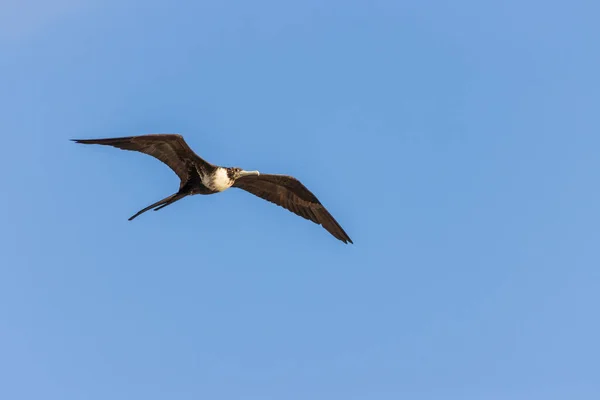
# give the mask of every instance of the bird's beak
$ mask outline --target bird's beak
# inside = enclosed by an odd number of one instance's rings
[[[240,170],[239,176],[241,177],[253,175],[259,176],[260,174],[260,172],[258,171],[248,171],[242,170],[241,172]]]

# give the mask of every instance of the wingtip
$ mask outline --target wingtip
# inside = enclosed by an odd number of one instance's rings
[[[72,141],[76,143],[87,144],[98,144],[99,139],[70,139],[68,140]],[[102,140],[101,138],[100,140]]]
[[[335,239],[336,239],[345,244],[345,245],[350,244],[354,244],[351,238],[347,235],[333,235]]]

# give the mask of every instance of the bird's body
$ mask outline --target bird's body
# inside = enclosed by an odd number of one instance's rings
[[[130,218],[130,220],[151,209],[158,210],[190,195],[208,195],[224,191],[232,187],[237,187],[282,207],[304,218],[321,225],[335,237],[345,243],[352,243],[351,239],[337,222],[313,194],[297,179],[288,175],[261,174],[257,171],[246,171],[236,167],[220,167],[206,161],[197,155],[187,144],[180,134],[150,134],[146,135],[101,139],[74,139],[76,143],[108,145],[125,150],[138,151],[155,157],[170,167],[180,177],[180,186],[177,192],[141,210]]]

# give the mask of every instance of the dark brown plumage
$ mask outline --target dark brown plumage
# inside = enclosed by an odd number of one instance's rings
[[[167,165],[176,173],[183,183],[187,182],[190,177],[190,167],[197,163],[207,166],[210,164],[198,156],[187,144],[181,135],[173,134],[150,134],[148,135],[134,136],[117,138],[97,139],[74,139],[75,142],[85,144],[96,144],[112,146],[121,149],[141,152],[153,156]]]
[[[311,192],[299,181],[295,178],[291,176],[268,174],[262,174],[258,176],[247,176],[236,179],[233,186],[247,191],[259,197],[282,207],[302,217],[322,226],[335,237],[345,243],[353,242],[339,224],[320,202],[315,195]]]
[[[177,192],[141,210],[128,219],[133,219],[152,208],[156,211],[190,195],[201,194],[207,195],[223,191],[230,187],[237,187],[284,208],[302,217],[322,226],[336,238],[345,243],[354,243],[339,224],[314,195],[298,180],[292,176],[269,174],[261,174],[257,171],[245,171],[236,167],[225,168],[209,163],[197,155],[187,144],[181,135],[173,134],[150,134],[146,135],[101,139],[74,139],[76,143],[108,145],[125,150],[137,151],[153,156],[170,167],[180,177],[180,186]]]

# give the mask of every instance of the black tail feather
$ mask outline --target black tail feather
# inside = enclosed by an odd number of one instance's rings
[[[187,196],[188,194],[178,192],[144,208],[128,219],[130,221],[145,212],[149,210],[154,208],[156,211],[173,203]]]

